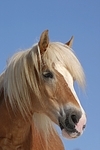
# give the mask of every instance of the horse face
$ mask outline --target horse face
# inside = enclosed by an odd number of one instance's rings
[[[80,103],[73,86],[73,78],[67,69],[63,68],[64,67],[59,67],[59,65],[56,65],[55,68],[56,70],[53,72],[48,69],[48,70],[43,72],[43,77],[45,88],[43,89],[46,96],[45,101],[45,109],[46,107],[45,113],[49,116],[52,121],[59,125],[62,131],[63,136],[67,137],[68,138],[74,138],[82,134],[86,124],[86,118],[85,113]],[[57,71],[58,70],[60,71]]]

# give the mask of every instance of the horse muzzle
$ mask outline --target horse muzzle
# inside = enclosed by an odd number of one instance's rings
[[[75,138],[81,135],[83,132],[86,126],[86,117],[85,113],[80,112],[82,111],[77,110],[69,109],[71,110],[67,110],[65,114],[65,115],[60,114],[62,115],[59,117],[59,125],[62,131],[62,135],[65,137],[70,139]]]

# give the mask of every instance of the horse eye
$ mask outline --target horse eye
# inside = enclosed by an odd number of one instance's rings
[[[48,78],[53,78],[53,76],[52,72],[48,71],[44,71],[46,72],[43,72],[43,77]]]

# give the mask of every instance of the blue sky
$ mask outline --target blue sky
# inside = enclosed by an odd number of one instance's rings
[[[51,1],[43,0],[18,0],[16,1],[12,0],[6,1],[8,0],[1,0],[0,3],[0,74],[5,68],[7,59],[20,49],[25,49],[30,47],[37,42],[42,31],[49,28],[49,33],[51,41],[57,41],[64,42],[68,41],[73,34],[74,38],[73,48],[83,67],[86,75],[87,84],[85,93],[78,91],[78,94],[82,104],[87,114],[88,120],[86,130],[82,136],[74,140],[67,140],[63,138],[62,139],[64,143],[66,150],[71,150],[80,148],[80,150],[100,150],[100,91],[100,1],[98,0],[93,1],[89,0],[86,1],[82,0],[49,0]]]

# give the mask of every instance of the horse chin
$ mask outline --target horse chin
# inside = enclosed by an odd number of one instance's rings
[[[68,139],[72,139],[76,138],[82,134],[76,130],[73,132],[69,131],[69,129],[65,128],[64,127],[60,122],[59,125],[62,132],[63,137],[67,138]]]
[[[79,134],[76,132],[68,133],[70,132],[68,132],[64,129],[62,129],[62,133],[63,137],[64,137],[68,139],[72,139],[76,138],[81,134]]]

